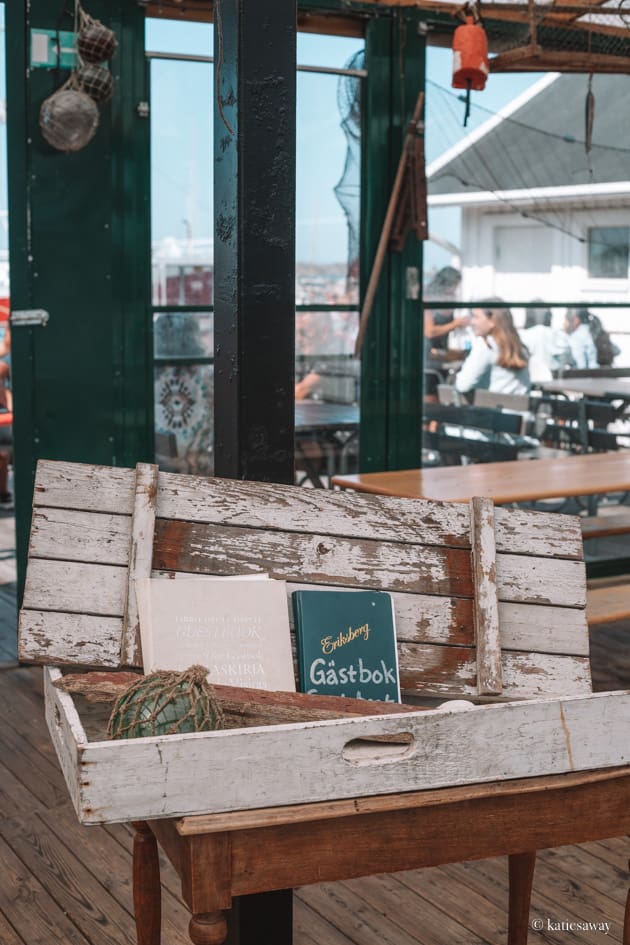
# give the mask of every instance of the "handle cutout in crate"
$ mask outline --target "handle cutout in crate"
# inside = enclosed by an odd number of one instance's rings
[[[382,735],[366,736],[354,739],[346,743],[342,751],[343,760],[354,766],[377,765],[400,762],[409,758],[414,754],[416,749],[414,736],[409,731],[390,735]]]

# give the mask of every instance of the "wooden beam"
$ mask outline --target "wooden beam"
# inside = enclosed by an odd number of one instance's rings
[[[349,15],[339,14],[313,13],[303,10],[298,13],[298,31],[331,35],[354,37],[362,37],[365,32],[365,15],[360,16],[356,13]],[[213,22],[213,0],[165,0],[152,0],[146,7],[147,17],[209,23]]]
[[[538,55],[527,56],[523,55],[526,50],[533,47],[523,47],[505,54],[501,54],[490,60],[490,73],[513,72],[523,72],[554,71],[568,73],[587,73],[591,72],[615,74],[630,74],[630,57],[615,56],[593,53],[581,53],[570,51],[543,51]],[[512,57],[510,53],[518,53],[522,56]]]

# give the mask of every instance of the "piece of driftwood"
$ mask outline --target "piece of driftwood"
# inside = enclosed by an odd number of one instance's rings
[[[223,711],[227,728],[281,724],[304,721],[313,721],[346,717],[392,715],[423,710],[398,703],[362,700],[335,696],[314,695],[303,693],[267,691],[240,687],[215,685],[214,690]],[[78,674],[69,674],[54,680],[55,687],[73,695],[81,695],[90,703],[112,703],[122,695],[141,675],[137,673],[126,672],[112,673],[90,672]]]

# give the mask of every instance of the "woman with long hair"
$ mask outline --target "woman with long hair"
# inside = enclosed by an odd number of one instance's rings
[[[524,394],[529,392],[531,385],[528,367],[529,353],[516,331],[511,313],[508,309],[496,308],[492,305],[500,299],[491,299],[472,311],[471,324],[475,337],[469,354],[456,377],[455,388],[464,394],[480,388],[500,393]]]

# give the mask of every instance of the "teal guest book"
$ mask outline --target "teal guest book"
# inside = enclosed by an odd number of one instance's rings
[[[373,591],[322,591],[297,591],[292,594],[301,692],[400,702],[400,689],[393,606],[389,593]]]

